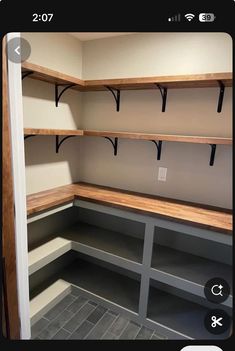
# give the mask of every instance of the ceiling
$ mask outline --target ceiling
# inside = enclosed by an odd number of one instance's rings
[[[130,34],[135,34],[132,32],[76,32],[72,33],[68,33],[82,41],[86,41],[91,40],[104,38],[113,37]]]

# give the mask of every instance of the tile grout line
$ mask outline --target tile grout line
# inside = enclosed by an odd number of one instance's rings
[[[76,332],[76,331],[82,324],[83,323],[86,321],[92,324],[94,324],[94,326],[97,325],[91,322],[87,321],[87,319],[91,314],[92,313],[93,313],[96,308],[97,307],[92,306],[94,307],[91,311],[77,326],[77,327],[72,333],[66,329],[63,329],[67,331],[71,334],[71,335]],[[87,304],[89,304],[89,301],[91,300],[89,300],[74,314],[77,314],[80,310],[81,308]],[[73,318],[72,316],[71,319]]]
[[[50,324],[58,317],[73,303],[74,303],[80,295],[78,296],[77,297],[77,298],[76,298],[67,306],[54,318],[52,320],[48,320],[46,317],[45,319],[49,321],[49,324],[41,330],[37,336],[35,336],[40,338],[39,336],[48,326]],[[61,329],[62,329],[62,327],[69,321],[66,321],[63,325],[51,338]],[[69,320],[77,313],[80,309],[75,313],[74,313],[71,311],[69,311],[73,313],[73,314]],[[87,302],[86,302],[80,307],[82,308]],[[41,317],[44,318],[44,317],[45,316]],[[43,340],[42,338],[41,340]]]
[[[134,338],[131,340],[135,340],[138,334],[141,329],[142,325],[140,325],[139,329],[138,329],[136,334]]]
[[[108,312],[108,309],[103,315],[97,322],[98,323],[94,324],[94,326],[88,333],[84,339],[87,338],[87,337],[92,331],[99,323]],[[112,327],[110,326],[113,324],[117,317],[116,317],[111,325],[108,327]],[[105,332],[101,337],[108,331],[106,330]]]
[[[118,314],[111,325],[110,325],[106,331],[107,332],[109,332],[109,330],[111,327],[113,325],[120,315],[121,314]]]
[[[120,315],[118,314],[114,319],[110,326],[108,328],[102,336],[100,340],[102,339],[104,335],[108,333],[109,330],[113,325]],[[115,334],[111,333],[111,334],[115,336]],[[108,311],[105,313],[108,313],[109,309]]]
[[[73,333],[71,333],[62,327],[61,327],[58,332],[62,330],[63,331],[67,332],[69,334],[66,338],[65,340],[69,338],[72,334]],[[56,334],[55,333],[55,335],[56,335]]]
[[[151,340],[152,337],[155,331],[153,328],[153,330],[151,329],[149,328],[149,329],[153,331],[151,332],[153,333],[151,333],[149,338],[147,339],[143,339],[146,340]],[[137,336],[136,334],[135,340],[139,340],[137,339],[136,338],[137,337],[139,332],[142,328],[143,327],[147,328],[145,325],[141,324],[140,330],[138,331]],[[141,338],[140,340],[142,340]]]
[[[103,315],[96,323],[97,324],[94,324],[93,328],[88,332],[84,338],[85,339],[92,331],[97,325],[107,312],[107,310]]]
[[[150,334],[149,340],[151,340],[154,333],[154,331],[153,329],[151,336]]]
[[[131,321],[127,320],[127,323],[119,335],[117,335],[118,339],[126,329],[130,322]]]

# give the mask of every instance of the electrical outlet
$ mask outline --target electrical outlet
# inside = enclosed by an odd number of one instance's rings
[[[166,181],[167,172],[167,168],[161,167],[159,167],[158,176],[158,180],[161,181]]]

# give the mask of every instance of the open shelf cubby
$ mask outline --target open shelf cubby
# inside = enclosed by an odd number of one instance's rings
[[[53,272],[57,262],[55,261],[38,271],[30,277],[31,283],[31,299],[35,298],[41,294],[45,290],[56,282],[61,280],[77,287],[86,293],[90,293],[96,297],[101,298],[128,310],[135,313],[138,313],[140,286],[140,276],[133,272],[129,272],[130,276],[128,276],[128,271],[118,268],[118,272],[109,264],[104,265],[101,261],[89,258],[88,256],[80,254],[74,254],[73,256],[74,260],[64,266],[64,268],[48,275],[47,279],[43,280],[42,277],[48,268]],[[58,262],[66,259],[68,254],[65,254],[63,258],[59,258]]]
[[[178,278],[187,280],[199,285],[204,286],[207,281],[212,278],[217,276],[222,277],[232,286],[232,266],[218,262],[195,255],[191,254],[178,250],[173,249],[165,246],[155,244],[153,249],[152,266],[152,271],[160,271],[169,274],[173,275]]]
[[[220,277],[226,280],[231,287],[231,294],[224,304],[231,307],[232,305],[232,248],[233,247],[202,238],[189,236],[183,233],[158,227],[155,227],[150,274],[152,279],[168,284],[174,287],[180,287],[185,290],[199,296],[204,297],[204,286],[209,280],[216,277]]]
[[[151,286],[149,294],[148,309],[148,313],[147,318],[157,323],[159,323],[184,335],[197,340],[211,339],[212,335],[207,330],[204,323],[205,318],[210,309],[193,301],[193,297],[189,294],[184,294],[184,297],[179,296],[177,289],[169,289],[167,285],[150,281]],[[229,337],[230,330],[220,335],[213,335],[213,339],[221,339]]]
[[[72,250],[90,255],[92,257],[97,257],[104,261],[116,264],[120,266],[127,266],[134,271],[138,271],[139,267],[142,262],[143,250],[143,240],[136,238],[117,232],[109,230],[85,223],[78,223],[65,230],[59,232],[57,236],[29,252],[29,274],[33,274],[33,273],[62,255],[68,251]]]

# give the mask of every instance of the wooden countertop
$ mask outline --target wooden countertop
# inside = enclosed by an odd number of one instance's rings
[[[29,195],[27,197],[27,214],[30,215],[76,199],[80,199],[94,202],[109,206],[156,217],[186,224],[193,225],[198,227],[228,234],[232,234],[232,211],[209,206],[196,204],[189,202],[182,201],[161,197],[127,191],[85,183],[76,183]]]

